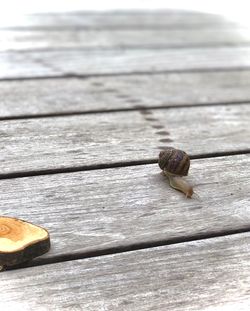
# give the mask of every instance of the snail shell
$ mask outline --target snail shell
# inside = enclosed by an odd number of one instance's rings
[[[158,163],[160,168],[165,172],[171,174],[179,176],[187,176],[188,174],[189,169],[190,165],[190,159],[189,157],[184,151],[176,149],[172,147],[168,147],[163,151],[161,151],[159,155],[159,159]]]

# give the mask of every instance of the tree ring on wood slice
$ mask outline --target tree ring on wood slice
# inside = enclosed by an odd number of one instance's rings
[[[43,254],[50,250],[50,239],[48,231],[43,228],[22,220],[14,218],[0,216],[0,266],[11,266],[20,264],[30,260]]]

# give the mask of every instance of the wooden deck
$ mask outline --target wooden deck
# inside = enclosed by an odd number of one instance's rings
[[[45,227],[51,234],[52,247],[50,252],[18,269],[5,271],[0,274],[0,309],[32,311],[77,310],[95,311],[118,310],[225,311],[250,309],[250,41],[250,30],[215,15],[177,11],[141,12],[76,13],[31,15],[15,23],[0,24],[0,138],[1,156],[0,167],[0,215],[17,217]],[[192,157],[189,179],[200,198],[187,199],[180,193],[169,187],[157,164],[158,152],[169,145],[185,150]]]

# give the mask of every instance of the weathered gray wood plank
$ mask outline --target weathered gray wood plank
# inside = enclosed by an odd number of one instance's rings
[[[66,29],[70,28],[101,29],[135,29],[170,28],[172,29],[179,28],[185,29],[189,27],[204,27],[211,28],[232,27],[232,25],[236,25],[236,23],[228,20],[224,17],[218,15],[203,13],[174,10],[145,11],[118,11],[96,12],[89,13],[83,12],[61,13],[47,13],[15,16],[15,19],[11,18],[1,20],[0,28],[25,29],[29,28],[36,29]]]
[[[42,176],[0,180],[1,195],[0,206],[1,215],[16,217],[29,221],[47,228],[51,235],[52,247],[50,252],[34,262],[45,262],[49,259],[62,256],[73,256],[104,251],[108,249],[128,247],[148,243],[195,237],[233,231],[250,229],[250,213],[249,200],[250,182],[249,178],[250,170],[250,155],[242,155],[216,158],[192,160],[188,180],[194,185],[194,189],[200,198],[186,199],[184,195],[169,187],[167,180],[160,174],[160,170],[157,164],[78,172],[74,173],[46,175]]]
[[[51,30],[47,31],[33,31],[29,30],[17,31],[12,31],[4,30],[0,31],[0,51],[10,50],[49,49],[53,49],[82,48],[91,49],[95,48],[99,49],[108,48],[153,48],[194,47],[218,46],[229,45],[242,45],[250,43],[250,33],[249,29],[244,29],[237,28],[233,29],[206,29],[164,30],[115,30],[111,31],[105,30],[71,30],[55,31]]]
[[[99,257],[13,271],[6,272],[1,274],[1,284],[4,289],[0,294],[1,302],[5,307],[12,309],[17,306],[22,310],[87,310],[91,311],[102,310],[165,310],[182,311],[237,310],[248,311],[250,304],[250,265],[249,256],[250,234],[237,235],[198,241],[113,255]]]
[[[198,107],[149,111],[138,111],[81,115],[66,117],[29,119],[5,121],[1,121],[1,134],[0,146],[1,150],[0,173],[1,177],[7,174],[20,173],[31,171],[69,168],[74,167],[85,167],[93,165],[120,163],[127,161],[143,161],[156,158],[160,149],[170,144],[183,149],[193,155],[208,153],[236,151],[249,148],[250,125],[249,119],[250,115],[250,104],[241,105],[213,106],[200,108]]]
[[[59,114],[75,112],[102,111],[116,109],[126,109],[135,108],[139,106],[148,107],[163,107],[185,105],[205,104],[212,103],[224,103],[250,100],[250,71],[233,71],[231,72],[218,72],[170,74],[142,75],[106,77],[94,77],[87,79],[79,79],[75,78],[13,81],[2,81],[0,84],[1,99],[0,104],[0,118],[8,117],[37,115],[48,114]]]
[[[27,51],[20,53],[16,51],[0,52],[0,79],[9,78],[26,78],[50,76],[75,75],[95,75],[116,74],[147,73],[181,71],[206,70],[239,69],[245,68],[250,66],[250,47],[221,47],[219,48],[174,49],[164,50],[144,50],[140,49],[126,50],[105,50],[101,51],[72,50],[64,51],[60,50],[56,51]]]

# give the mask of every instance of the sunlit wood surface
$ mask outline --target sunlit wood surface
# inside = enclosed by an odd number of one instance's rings
[[[183,11],[119,11],[102,13],[86,13],[82,12],[34,14],[12,21],[0,23],[0,145],[1,149],[0,178],[1,197],[0,206],[1,215],[20,218],[46,228],[51,236],[51,251],[29,263],[0,274],[1,287],[0,300],[1,310],[108,310],[171,310],[175,311],[250,310],[250,263],[249,259],[250,203],[250,30],[219,16]],[[188,180],[193,184],[196,195],[191,199],[169,187],[157,164],[158,153],[168,145],[185,150],[191,157],[191,166]]]

